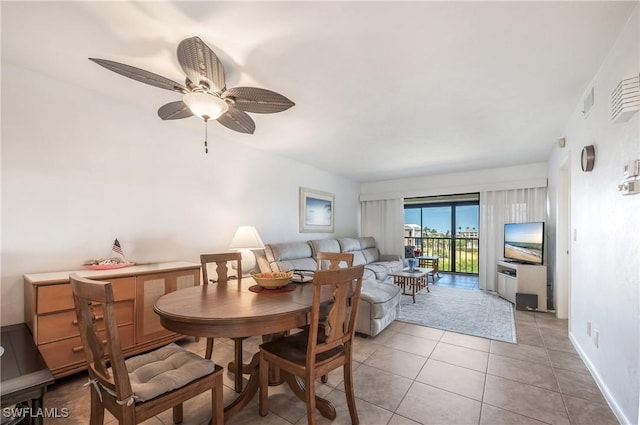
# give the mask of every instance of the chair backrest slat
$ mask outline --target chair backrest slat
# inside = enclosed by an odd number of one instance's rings
[[[364,265],[346,268],[339,268],[331,270],[319,270],[315,272],[313,281],[314,289],[314,294],[309,331],[307,358],[307,366],[310,367],[315,361],[316,355],[324,352],[351,341],[355,333],[356,312],[358,307],[361,290]],[[324,317],[325,310],[321,310],[320,299],[325,291],[330,291],[333,301],[320,329],[325,333],[322,338],[318,339],[319,323]]]
[[[242,276],[242,254],[239,252],[229,252],[227,253],[203,254],[200,257],[202,267],[203,279],[203,283],[204,285],[208,284],[210,280],[208,276],[207,264],[216,263],[216,271],[217,277],[216,282],[225,282],[230,279],[229,270],[231,266],[231,262],[236,262],[236,269],[238,280],[241,280]]]
[[[335,269],[346,266],[347,267],[352,267],[354,255],[351,253],[344,253],[322,252],[317,253],[317,270],[329,269],[330,270]]]

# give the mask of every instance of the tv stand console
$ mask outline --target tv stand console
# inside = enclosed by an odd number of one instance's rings
[[[542,265],[532,265],[513,262],[501,261],[497,261],[497,292],[499,296],[515,304],[516,300],[516,293],[534,294],[538,296],[538,311],[547,311],[547,273],[546,266]]]

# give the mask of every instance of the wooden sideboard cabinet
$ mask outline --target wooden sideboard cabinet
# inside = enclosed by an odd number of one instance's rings
[[[77,326],[71,288],[68,275],[75,272],[84,277],[111,282],[114,290],[116,315],[121,343],[126,357],[143,352],[182,338],[183,336],[166,330],[161,326],[159,318],[152,309],[157,298],[166,293],[200,284],[200,264],[187,262],[168,262],[133,266],[125,268],[99,271],[91,270],[71,271],[29,274],[24,275],[25,311],[25,322],[30,329],[36,344],[54,377],[58,378],[86,369],[86,362]],[[96,311],[98,329],[103,328],[100,306],[97,306]]]

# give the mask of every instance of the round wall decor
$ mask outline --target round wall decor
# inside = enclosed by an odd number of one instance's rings
[[[592,171],[594,166],[595,158],[595,150],[593,145],[588,145],[583,148],[581,156],[581,167],[583,171],[588,172]]]

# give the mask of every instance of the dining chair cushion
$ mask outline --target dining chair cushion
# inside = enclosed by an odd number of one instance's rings
[[[130,358],[125,361],[134,396],[136,402],[147,401],[167,392],[180,388],[192,381],[209,374],[215,371],[215,364],[211,361],[203,358],[192,352],[186,350],[173,343],[153,351]]]
[[[283,338],[274,340],[263,344],[260,347],[265,350],[280,357],[299,365],[304,365],[306,361],[306,353],[309,335],[308,331],[303,331]],[[341,345],[332,349],[317,355],[316,361],[321,362],[337,355],[344,351],[344,346]],[[318,332],[318,340],[321,344],[326,338],[324,334]]]

